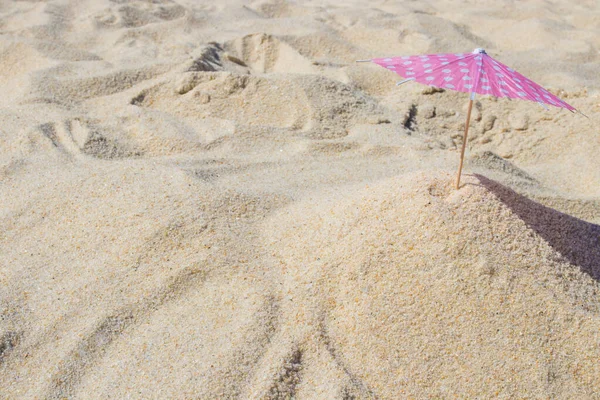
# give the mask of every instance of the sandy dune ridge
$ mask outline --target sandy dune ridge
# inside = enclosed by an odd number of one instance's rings
[[[592,1],[469,2],[465,1],[228,1],[55,0],[0,3],[0,240],[0,399],[181,398],[347,399],[356,398],[600,398],[600,153],[598,60],[600,8]],[[396,87],[398,76],[374,65],[356,64],[354,60],[391,55],[468,51],[479,46],[583,111],[589,119],[556,108],[545,112],[538,104],[481,97],[474,104],[463,188],[451,188],[464,126],[466,95],[412,84]]]

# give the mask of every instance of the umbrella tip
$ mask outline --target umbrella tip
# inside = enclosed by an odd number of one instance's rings
[[[482,48],[477,48],[475,49],[474,49],[472,53],[475,54],[487,54],[485,50]]]

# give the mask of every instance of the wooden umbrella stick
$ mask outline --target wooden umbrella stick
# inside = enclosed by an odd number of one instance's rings
[[[470,120],[472,107],[473,103],[473,99],[470,99],[468,107],[468,109],[465,128],[462,148],[460,162],[457,177],[456,185],[456,189],[459,189],[460,185],[460,180],[463,164],[464,157],[466,146]]]

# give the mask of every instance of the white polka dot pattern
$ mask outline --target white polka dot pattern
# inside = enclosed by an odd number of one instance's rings
[[[420,83],[436,87],[445,88],[468,93],[474,92],[479,94],[528,100],[576,111],[573,107],[522,75],[494,59],[485,53],[450,53],[448,54],[439,54],[382,58],[371,59],[371,61],[406,78],[411,78]]]

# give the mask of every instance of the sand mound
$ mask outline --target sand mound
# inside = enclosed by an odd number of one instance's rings
[[[197,121],[208,118],[229,119],[242,126],[264,126],[278,128],[287,128],[311,137],[324,138],[342,137],[346,135],[350,125],[370,122],[384,116],[385,111],[371,98],[355,90],[351,86],[319,76],[311,75],[279,76],[274,74],[269,77],[223,72],[206,72],[186,72],[176,77],[171,77],[164,82],[143,92],[132,100],[133,105],[163,110],[188,121],[193,128]]]
[[[444,174],[418,174],[393,179],[325,201],[321,199],[290,209],[286,216],[289,226],[270,237],[278,256],[284,290],[305,317],[307,325],[311,323],[343,369],[375,397],[396,398],[400,392],[404,396],[472,397],[521,396],[564,398],[592,396],[600,382],[600,371],[595,361],[600,355],[595,340],[600,324],[599,250],[598,235],[600,227],[573,218],[535,203],[492,181],[482,178],[470,178],[460,191],[451,190],[451,177]]]

